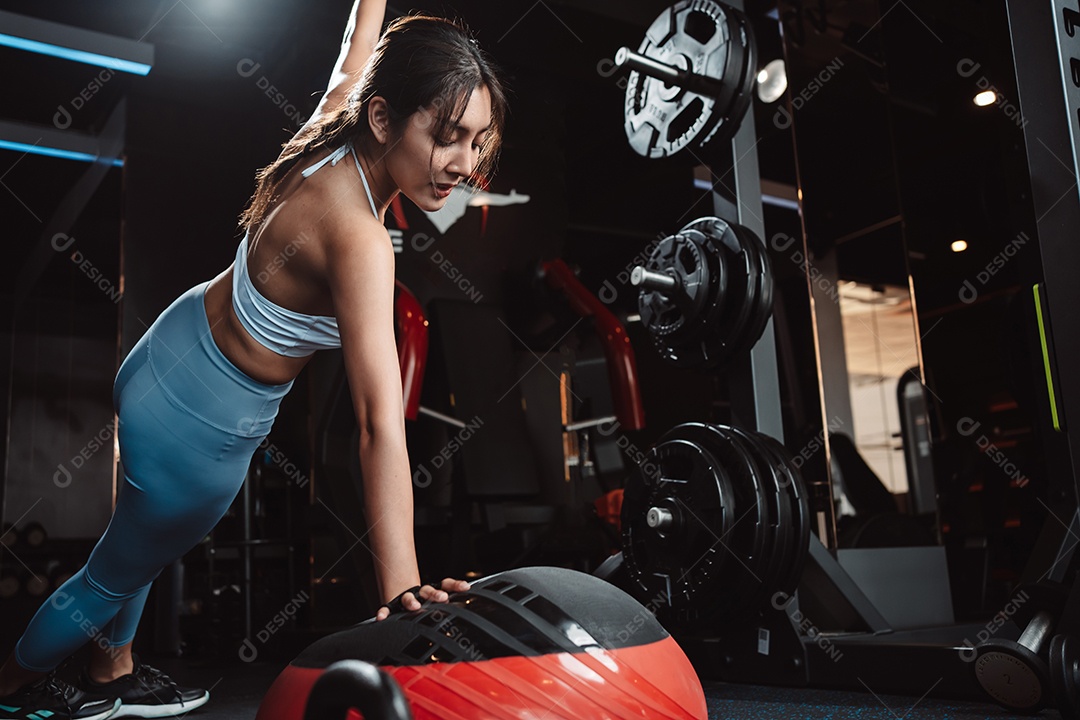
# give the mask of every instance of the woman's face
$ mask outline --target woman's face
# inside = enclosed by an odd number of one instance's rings
[[[386,160],[388,171],[404,195],[425,211],[432,212],[442,208],[455,185],[471,176],[477,164],[480,149],[491,121],[491,102],[490,93],[486,86],[481,85],[474,90],[458,123],[446,136],[437,137],[436,112],[434,107],[415,112],[409,119],[402,135],[388,150]]]

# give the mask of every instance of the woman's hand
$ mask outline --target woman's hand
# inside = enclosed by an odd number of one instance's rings
[[[449,592],[464,592],[470,589],[470,585],[467,581],[450,578],[444,578],[437,588],[429,584],[421,586],[418,591],[408,590],[384,604],[379,608],[375,617],[377,621],[383,620],[391,614],[393,605],[393,611],[401,611],[410,612],[422,609],[421,600],[429,602],[447,602],[449,598]]]

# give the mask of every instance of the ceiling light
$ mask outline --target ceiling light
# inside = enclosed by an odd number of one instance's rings
[[[968,247],[968,243],[964,240],[957,240],[951,243],[951,250],[956,253],[965,251]]]
[[[787,89],[787,79],[785,65],[783,59],[775,59],[767,64],[757,75],[758,89],[759,98],[766,103],[772,103],[779,99]]]
[[[982,107],[988,106],[994,104],[997,99],[996,93],[992,90],[987,90],[982,92],[981,92],[974,97],[974,102],[977,106]]]

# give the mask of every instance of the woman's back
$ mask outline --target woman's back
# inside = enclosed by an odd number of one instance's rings
[[[307,177],[302,172],[329,157],[331,150],[294,164],[280,184],[278,195],[260,226],[246,236],[247,279],[258,296],[284,311],[316,318],[330,318],[336,315],[327,280],[328,246],[334,239],[339,247],[352,245],[359,252],[361,243],[390,243],[389,236],[372,210],[352,158],[332,165],[328,162]],[[228,359],[252,377],[268,384],[280,384],[294,378],[311,356],[289,357],[259,342],[237,314],[233,292],[236,282],[235,263],[209,283],[206,295],[206,309],[215,340]]]

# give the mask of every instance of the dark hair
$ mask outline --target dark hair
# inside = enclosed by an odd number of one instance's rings
[[[239,222],[248,231],[262,222],[282,180],[298,159],[321,148],[335,148],[349,142],[358,143],[372,134],[367,117],[370,100],[378,95],[387,101],[392,135],[399,135],[412,114],[419,111],[429,113],[437,137],[448,136],[463,114],[473,91],[485,85],[490,93],[492,109],[491,125],[482,146],[474,177],[486,182],[493,172],[501,143],[507,107],[506,97],[494,63],[479,47],[461,23],[442,18],[419,14],[400,17],[391,22],[380,38],[359,80],[339,107],[305,127],[286,143],[278,159],[258,172],[256,189]]]

